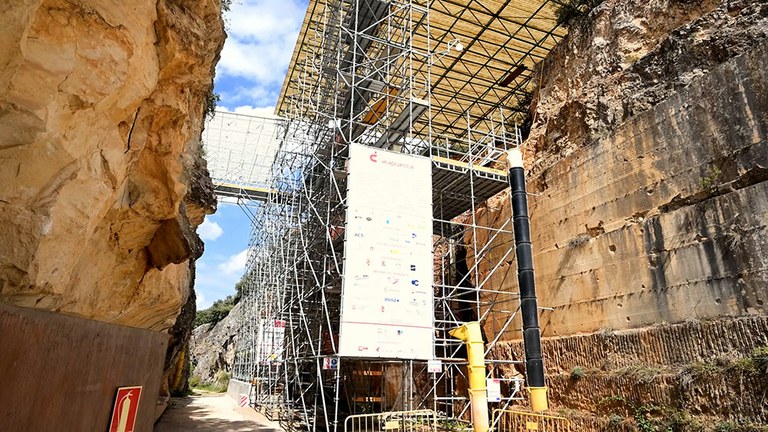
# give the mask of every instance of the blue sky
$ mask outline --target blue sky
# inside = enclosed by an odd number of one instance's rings
[[[224,15],[228,35],[216,70],[215,91],[221,98],[217,109],[250,114],[272,114],[274,109],[307,7],[307,0],[234,0],[230,11]],[[244,273],[247,258],[250,220],[236,204],[220,203],[216,214],[208,216],[197,232],[205,242],[205,253],[197,263],[197,271],[195,284],[198,310],[209,307],[214,301],[235,293],[234,287]]]
[[[244,272],[248,250],[248,242],[250,230],[250,221],[241,208],[236,205],[220,203],[216,213],[207,217],[205,221],[198,229],[198,233],[205,243],[205,252],[202,258],[197,261],[197,271],[195,283],[198,309],[207,308],[216,300],[235,293],[234,286],[240,279]]]
[[[218,107],[231,111],[268,113],[272,112],[282,85],[307,6],[307,0],[234,0],[231,10],[224,16],[228,35],[217,68],[215,83],[215,91],[222,97]]]

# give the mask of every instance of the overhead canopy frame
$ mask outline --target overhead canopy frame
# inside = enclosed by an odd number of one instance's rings
[[[499,109],[504,109],[506,118],[516,120],[514,113],[524,114],[528,109],[527,103],[535,82],[535,67],[564,36],[567,30],[557,24],[556,11],[562,2],[553,0],[436,0],[429,3],[429,24],[425,21],[418,26],[411,40],[414,49],[425,54],[414,59],[413,74],[426,76],[427,62],[431,61],[431,82],[430,95],[416,95],[429,100],[431,104],[431,117],[424,116],[413,125],[414,135],[426,135],[431,121],[433,134],[451,137],[461,137],[470,129],[481,129]],[[318,76],[316,53],[322,52],[321,39],[309,37],[309,33],[322,32],[327,20],[323,19],[331,2],[310,0],[308,8],[276,107],[276,113],[281,116],[311,118],[316,107],[303,105],[299,102],[303,84],[328,79]],[[413,6],[425,8],[427,4],[424,0],[415,0]],[[457,40],[464,48],[460,51],[453,49]]]

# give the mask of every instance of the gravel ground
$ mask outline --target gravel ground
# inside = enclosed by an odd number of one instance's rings
[[[260,414],[249,408],[240,408],[234,400],[225,394],[204,393],[182,398],[173,398],[169,407],[160,419],[155,425],[154,432],[184,432],[188,431],[211,432],[244,432],[248,431],[273,432],[279,432],[280,430],[277,424],[266,419]]]

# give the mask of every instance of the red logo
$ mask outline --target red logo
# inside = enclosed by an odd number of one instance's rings
[[[140,386],[122,387],[118,388],[110,424],[109,432],[133,432],[135,428],[135,424],[142,387]]]
[[[375,162],[373,163],[377,162],[377,156],[378,158],[377,152],[373,152],[369,157],[370,161]]]

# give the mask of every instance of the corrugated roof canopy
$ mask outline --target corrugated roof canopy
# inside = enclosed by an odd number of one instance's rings
[[[451,51],[442,56],[434,56],[431,72],[431,95],[433,132],[440,135],[461,136],[467,131],[467,115],[471,119],[473,128],[495,114],[499,107],[505,108],[507,118],[513,110],[528,109],[519,102],[525,102],[532,86],[534,65],[541,61],[565,34],[567,30],[558,26],[555,12],[561,1],[547,0],[473,0],[466,2],[458,0],[435,0],[430,3],[429,30],[432,51],[445,51],[451,41],[458,40],[465,48],[461,51]],[[297,102],[302,91],[307,91],[302,82],[317,82],[318,62],[324,39],[311,36],[322,32],[330,2],[311,0],[276,108],[277,114],[285,116],[309,116],[315,107],[303,107]],[[414,50],[428,53],[426,20],[418,24],[412,40]],[[426,57],[416,57],[413,74],[426,74]],[[426,118],[414,127],[416,133],[425,132]],[[417,0],[412,4],[424,8],[426,3],[422,0]]]

